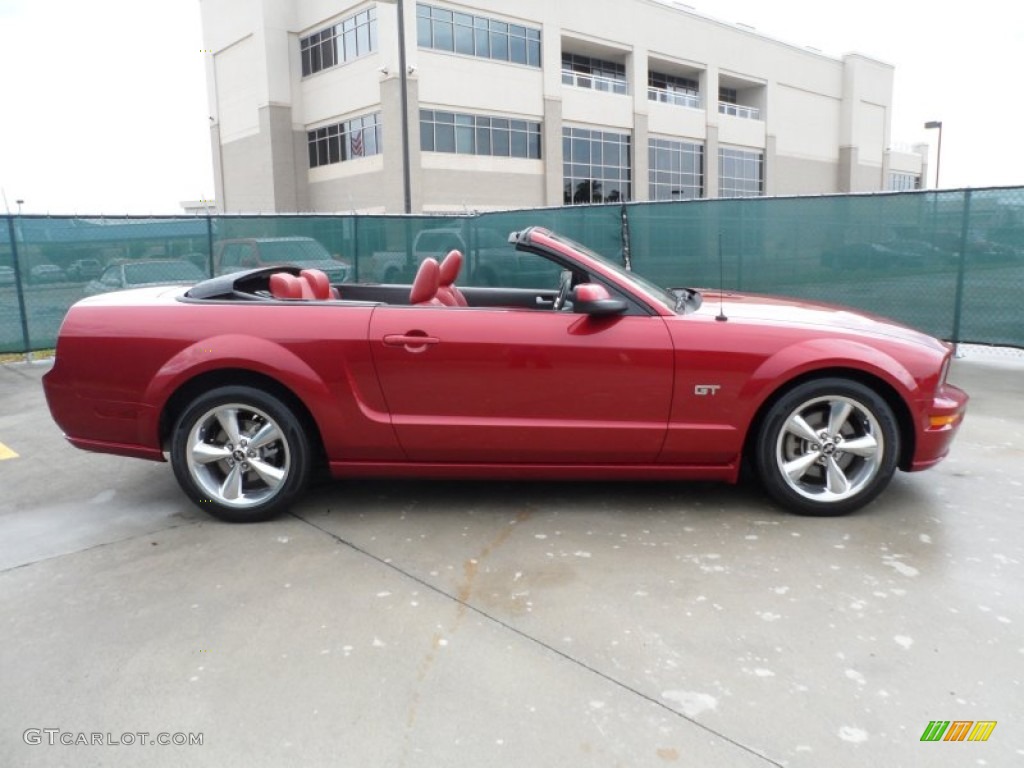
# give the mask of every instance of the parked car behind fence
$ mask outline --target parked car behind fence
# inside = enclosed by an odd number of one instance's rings
[[[66,272],[69,280],[89,280],[99,277],[103,271],[103,265],[96,259],[85,258],[76,260],[69,265]]]
[[[150,260],[146,261],[131,261],[118,263],[108,266],[99,278],[88,283],[85,288],[86,295],[91,295],[151,285],[176,284],[192,285],[205,279],[206,275],[191,262],[179,260]]]
[[[216,246],[214,256],[214,275],[230,274],[253,268],[280,265],[292,265],[302,268],[315,268],[324,272],[332,283],[342,283],[348,278],[350,269],[347,263],[331,255],[321,243],[310,237],[281,237],[277,238],[246,238],[221,240]]]

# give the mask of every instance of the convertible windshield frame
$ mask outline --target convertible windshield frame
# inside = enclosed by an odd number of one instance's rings
[[[616,262],[586,246],[565,236],[538,227],[537,231],[547,238],[560,244],[569,249],[579,252],[592,259],[611,271],[634,291],[644,296],[673,313],[678,313],[679,297],[674,293],[665,289],[636,273],[626,269],[622,264]]]

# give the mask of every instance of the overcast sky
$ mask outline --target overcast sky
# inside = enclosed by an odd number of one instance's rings
[[[198,0],[0,0],[0,65],[4,80],[0,94],[0,184],[12,212],[21,198],[25,213],[171,214],[180,212],[180,201],[213,197],[207,98]],[[944,124],[941,187],[1024,185],[1024,100],[1014,86],[1024,67],[1024,3],[1007,0],[973,0],[965,4],[930,0],[690,0],[698,12],[724,21],[745,23],[770,36],[836,56],[856,50],[896,66],[892,140],[901,143],[931,142],[933,184],[936,132],[923,130],[924,121],[941,120]]]

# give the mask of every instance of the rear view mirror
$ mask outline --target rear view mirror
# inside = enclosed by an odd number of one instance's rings
[[[607,316],[624,313],[628,306],[625,301],[612,297],[610,293],[603,285],[592,283],[583,283],[576,286],[572,293],[573,310],[578,313],[586,314],[592,316]]]

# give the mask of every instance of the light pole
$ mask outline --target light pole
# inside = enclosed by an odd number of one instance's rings
[[[938,129],[938,143],[936,159],[936,189],[938,189],[940,185],[941,150],[942,142],[942,121],[930,121],[925,123],[924,128],[927,129]]]
[[[408,214],[412,212],[411,193],[410,144],[408,122],[408,71],[406,54],[404,0],[383,0],[397,6],[400,93],[401,103],[401,123],[404,208],[404,212]]]
[[[22,210],[22,206],[24,202],[24,200],[22,199],[18,199],[15,201],[18,207],[18,214],[20,217]]]

